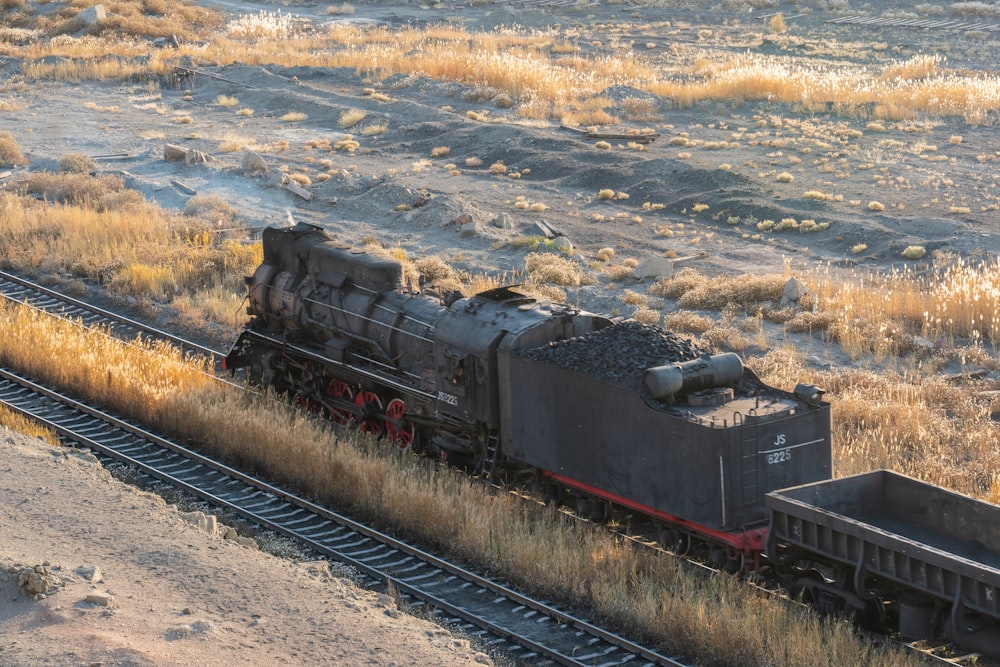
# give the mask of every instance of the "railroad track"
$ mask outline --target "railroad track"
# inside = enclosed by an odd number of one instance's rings
[[[62,394],[0,369],[0,402],[56,431],[62,439],[88,448],[105,457],[133,466],[143,474],[160,480],[263,527],[296,540],[320,554],[350,565],[372,580],[399,592],[414,607],[423,607],[491,647],[524,664],[589,666],[642,665],[682,666],[680,662],[638,644],[557,607],[516,592],[501,583],[475,573],[225,465]]]
[[[215,368],[219,369],[224,353],[158,329],[146,324],[106,310],[7,272],[0,271],[0,295],[11,302],[22,303],[55,316],[81,320],[87,327],[104,326],[115,336],[124,340],[134,340],[138,338],[146,340],[164,340],[188,353],[212,359]]]
[[[356,522],[226,466],[112,416],[0,369],[0,402],[54,429],[63,439],[91,449],[106,460],[120,462],[266,528],[296,540],[318,553],[353,566],[377,585],[393,587],[414,608],[427,608],[433,615],[521,661],[532,664],[607,665],[678,665],[682,664],[544,603],[527,597]],[[89,326],[102,326],[121,339],[165,340],[191,353],[221,360],[222,353],[104,309],[91,305],[0,270],[0,296],[61,317],[74,317]],[[915,646],[903,645],[938,664],[971,665],[978,656],[946,658]],[[616,531],[620,537],[641,547],[660,549],[647,537]],[[695,560],[686,561],[704,573],[722,576],[719,572]],[[554,628],[568,633],[567,637],[545,640]],[[534,632],[522,638],[517,633],[528,627]],[[761,588],[761,592],[772,595],[777,592]],[[535,502],[513,490],[524,501]]]

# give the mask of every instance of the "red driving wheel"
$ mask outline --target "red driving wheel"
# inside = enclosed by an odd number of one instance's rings
[[[359,429],[363,432],[378,436],[383,433],[382,404],[377,394],[368,390],[360,390],[357,394],[354,401],[356,405],[360,406],[362,410],[359,420]]]
[[[327,389],[328,396],[348,402],[354,402],[354,396],[350,387],[344,382],[340,380],[335,380],[330,383]],[[353,414],[347,409],[330,408],[328,417],[336,423],[342,425],[348,425],[353,419]]]
[[[385,412],[386,416],[385,427],[386,433],[396,447],[401,450],[406,450],[412,445],[415,433],[415,426],[404,419],[407,410],[405,402],[399,398],[394,398],[389,403]]]

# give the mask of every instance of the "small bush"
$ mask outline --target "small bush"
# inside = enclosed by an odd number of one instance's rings
[[[305,120],[309,117],[307,114],[300,112],[289,112],[280,117],[281,120],[287,122],[300,122]]]
[[[583,277],[582,268],[575,261],[550,253],[531,253],[525,259],[525,266],[530,279],[535,283],[544,284],[552,284],[566,286],[580,285]]]
[[[885,209],[885,205],[880,202],[876,201],[871,201],[868,205],[868,209],[872,211],[881,211]]]
[[[922,258],[925,254],[926,250],[924,246],[911,245],[904,249],[901,253],[902,256],[907,259],[914,260]]]
[[[88,156],[77,153],[69,153],[60,158],[58,164],[60,173],[66,173],[89,174],[95,171],[97,166],[93,159]]]
[[[183,215],[201,219],[213,223],[231,223],[238,211],[219,195],[196,195],[187,201],[183,210]]]
[[[11,133],[5,131],[0,133],[0,164],[5,165],[15,166],[27,164],[27,160],[21,151],[19,146]]]
[[[445,157],[450,155],[450,147],[446,146],[441,146],[435,147],[431,150],[431,156],[435,158],[440,157]]]
[[[366,112],[363,110],[355,109],[351,109],[344,112],[339,116],[338,125],[343,129],[348,129],[356,125],[366,117]]]
[[[507,168],[505,164],[501,161],[497,161],[489,167],[489,173],[496,175],[503,175],[507,173]]]

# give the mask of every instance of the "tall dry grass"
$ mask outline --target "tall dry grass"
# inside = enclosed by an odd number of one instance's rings
[[[992,417],[998,409],[991,399],[982,395],[976,383],[956,383],[931,372],[853,369],[819,371],[806,365],[802,353],[790,348],[780,348],[749,362],[764,380],[789,389],[799,382],[812,382],[825,389],[833,407],[834,470],[837,477],[883,468],[893,469],[929,482],[994,502],[1000,501],[1000,426]]]
[[[0,54],[25,58],[25,77],[77,81],[85,79],[127,79],[141,75],[168,76],[179,58],[189,57],[223,66],[236,63],[353,68],[377,81],[396,74],[412,74],[493,89],[517,101],[516,113],[529,118],[548,116],[574,124],[613,122],[600,92],[611,86],[627,85],[671,100],[674,105],[689,106],[704,100],[728,101],[763,100],[800,104],[805,111],[830,110],[870,119],[911,119],[919,115],[960,117],[972,124],[985,124],[1000,107],[1000,79],[994,74],[945,69],[939,57],[919,56],[887,65],[881,72],[850,63],[824,64],[822,68],[783,57],[749,53],[720,58],[678,59],[665,66],[626,49],[599,50],[592,55],[560,53],[551,46],[561,37],[557,30],[521,30],[509,28],[478,32],[451,25],[395,28],[335,23],[319,34],[297,30],[284,17],[261,13],[220,26],[207,16],[196,20],[207,35],[204,41],[150,52],[144,39],[75,38],[65,37],[26,44],[0,44]],[[158,28],[152,24],[148,33],[130,22],[125,35],[157,36]],[[57,62],[45,57],[62,56]]]
[[[171,214],[147,202],[133,190],[108,191],[100,185],[89,187],[96,180],[78,173],[58,176],[73,186],[60,188],[58,198],[48,189],[49,196],[68,203],[49,205],[8,193],[0,194],[0,215],[5,223],[0,229],[0,261],[6,267],[29,273],[66,274],[103,284],[112,295],[172,305],[189,314],[192,321],[205,314],[214,318],[224,314],[223,324],[231,325],[245,295],[244,276],[251,274],[263,258],[260,243],[246,244],[220,236],[215,219],[226,209],[214,200],[206,200],[203,207],[194,207],[190,216]],[[211,220],[197,217],[208,210]]]
[[[389,529],[433,545],[455,557],[475,561],[526,588],[588,610],[593,616],[684,653],[703,665],[888,665],[910,665],[904,657],[862,646],[846,623],[824,621],[804,610],[763,598],[733,579],[695,577],[669,557],[635,549],[589,524],[566,521],[561,514],[471,485],[467,477],[410,455],[389,455],[388,448],[354,434],[339,439],[325,425],[275,401],[215,383],[205,370],[166,346],[128,345],[64,320],[57,320],[23,307],[0,307],[0,362],[183,438],[188,438],[237,463],[265,472],[334,506],[347,507]]]

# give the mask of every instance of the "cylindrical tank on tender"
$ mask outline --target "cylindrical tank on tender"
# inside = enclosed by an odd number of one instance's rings
[[[743,363],[735,352],[703,357],[690,361],[649,368],[643,372],[643,382],[654,398],[665,398],[678,394],[682,394],[705,389],[725,386],[739,381],[743,374]]]

